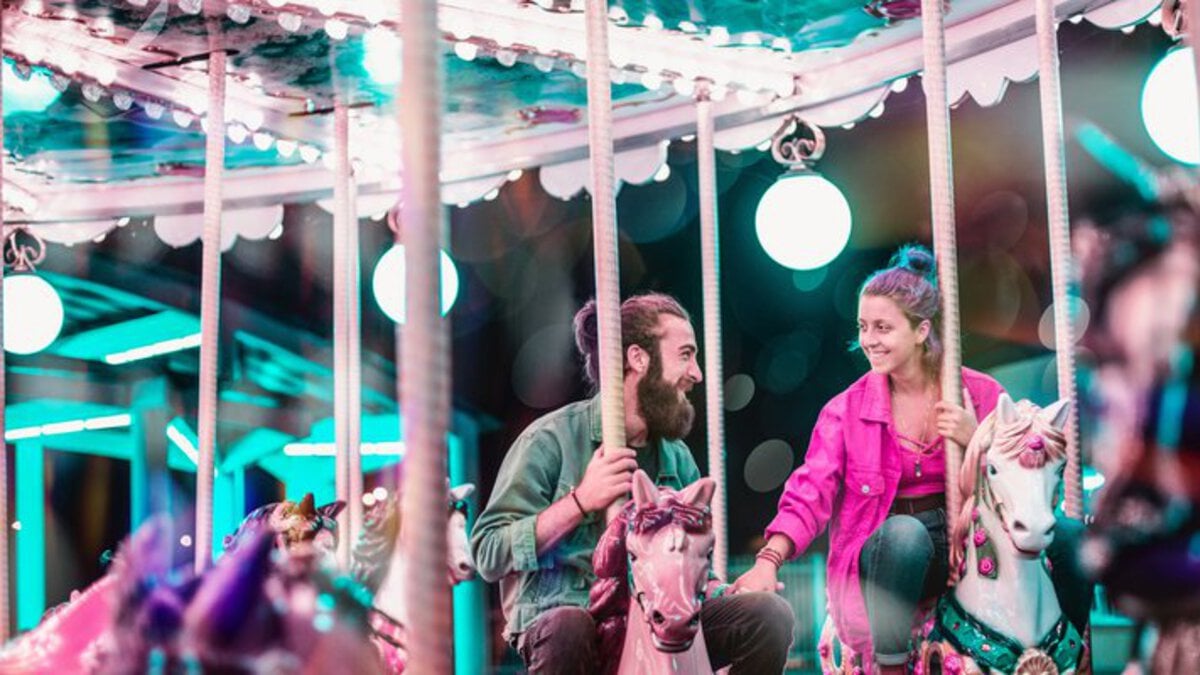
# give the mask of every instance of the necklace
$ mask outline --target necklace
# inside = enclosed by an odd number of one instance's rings
[[[907,423],[907,419],[893,412],[896,439],[899,446],[914,455],[914,468],[915,476],[920,479],[923,475],[922,460],[932,454],[934,443],[924,441],[929,436],[930,420],[929,411],[932,405],[928,396],[923,393],[918,404],[922,422],[916,438],[908,437],[901,432],[902,429],[912,429],[914,425]]]

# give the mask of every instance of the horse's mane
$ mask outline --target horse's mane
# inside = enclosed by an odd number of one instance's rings
[[[1030,402],[1023,400],[1016,404],[1017,419],[1001,427],[997,407],[981,423],[965,451],[963,461],[958,473],[957,488],[961,506],[957,515],[952,518],[950,537],[950,584],[958,583],[961,564],[967,557],[964,545],[973,519],[973,514],[979,502],[980,491],[986,483],[985,462],[988,452],[993,451],[1010,458],[1020,455],[1026,449],[1019,441],[1031,432],[1040,434],[1044,440],[1044,450],[1047,457],[1055,461],[1066,458],[1066,436],[1038,414],[1038,409]]]
[[[626,540],[627,534],[651,534],[671,524],[680,524],[687,532],[706,532],[712,527],[710,510],[678,501],[674,490],[660,487],[660,498],[654,506],[638,510],[633,501],[628,502],[617,517],[610,522],[594,550],[593,566],[597,579],[590,592],[588,609],[597,625],[600,658],[602,662],[601,673],[614,672],[620,661],[630,600],[628,581],[629,572]]]
[[[350,575],[362,584],[373,594],[377,592],[388,571],[388,565],[401,528],[402,516],[398,496],[393,494],[374,503],[365,514],[361,532],[358,539],[353,545]]]

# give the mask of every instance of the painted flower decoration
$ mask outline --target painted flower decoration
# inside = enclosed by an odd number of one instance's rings
[[[979,522],[980,517],[980,513],[978,508],[973,508],[971,516],[973,521]]]
[[[977,547],[981,546],[986,543],[988,538],[985,530],[979,529],[974,531],[973,539],[974,545]]]
[[[994,560],[989,557],[984,557],[979,560],[978,567],[980,574],[987,576],[994,573],[996,569]]]
[[[961,656],[955,653],[949,653],[944,656],[942,667],[944,675],[963,675],[964,671],[964,665]]]
[[[831,653],[831,646],[827,643],[820,644],[818,649],[819,655],[823,658],[828,658]]]
[[[922,661],[918,659],[914,663],[912,670],[912,675],[924,675],[925,672]]]

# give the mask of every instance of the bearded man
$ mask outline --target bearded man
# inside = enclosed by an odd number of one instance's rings
[[[686,396],[702,378],[694,330],[688,313],[674,298],[661,294],[643,294],[626,299],[621,308],[624,365],[623,394],[627,448],[602,447],[600,397],[565,405],[533,422],[512,445],[502,465],[491,496],[472,533],[471,548],[480,575],[490,583],[499,581],[505,618],[504,638],[519,652],[530,674],[583,674],[596,672],[596,625],[587,610],[589,589],[595,581],[591,555],[604,529],[606,507],[630,491],[634,470],[643,469],[659,485],[679,490],[701,477],[697,465],[683,438],[691,431],[695,409]],[[731,673],[782,673],[795,622],[790,606],[774,593],[745,593],[734,595],[711,594],[701,611],[701,625],[713,668],[731,665]],[[595,301],[589,302],[574,316],[575,341],[584,359],[586,376],[594,389],[599,381]]]

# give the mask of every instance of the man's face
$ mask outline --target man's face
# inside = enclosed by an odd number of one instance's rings
[[[693,329],[689,322],[673,315],[663,314],[659,320],[661,335],[658,353],[651,353],[649,368],[639,381],[637,390],[639,410],[647,425],[649,436],[657,438],[676,439],[684,437],[690,432],[694,418],[694,408],[686,395],[703,378],[697,359],[697,347]]]

